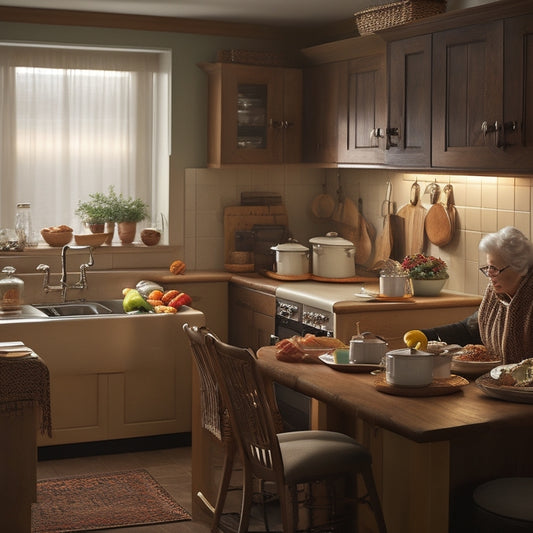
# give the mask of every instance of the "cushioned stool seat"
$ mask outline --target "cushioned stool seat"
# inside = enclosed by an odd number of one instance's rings
[[[473,495],[478,521],[485,521],[490,531],[498,531],[505,532],[529,530],[533,532],[533,477],[510,477],[496,479],[482,484],[475,489]]]

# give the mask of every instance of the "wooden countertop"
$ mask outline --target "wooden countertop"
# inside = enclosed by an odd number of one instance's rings
[[[489,429],[505,430],[507,428],[533,427],[533,405],[507,402],[488,397],[472,382],[451,395],[430,397],[407,397],[391,395],[377,391],[374,385],[375,377],[369,374],[355,374],[339,372],[323,364],[289,363],[278,361],[275,356],[275,347],[262,347],[258,352],[259,365],[268,378],[355,416],[408,438],[416,442],[432,442],[464,437]]]

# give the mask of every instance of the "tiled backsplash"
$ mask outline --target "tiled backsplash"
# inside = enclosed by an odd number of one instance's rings
[[[387,180],[392,182],[392,198],[397,210],[408,202],[412,183],[417,179],[423,192],[434,179],[442,187],[448,183],[453,185],[458,219],[456,235],[450,244],[440,248],[430,244],[426,247],[426,253],[442,257],[449,265],[450,278],[445,289],[466,293],[482,294],[487,280],[477,271],[485,258],[478,253],[478,244],[482,235],[508,225],[515,225],[529,237],[533,234],[531,216],[532,194],[532,177],[481,177],[477,176],[410,174],[378,170],[342,169],[320,169],[301,166],[270,166],[266,167],[245,167],[237,169],[187,169],[185,175],[185,260],[191,269],[207,270],[224,268],[224,238],[223,215],[225,206],[239,205],[241,191],[277,192],[281,194],[289,215],[289,228],[294,238],[307,245],[310,237],[324,234],[333,228],[327,220],[316,219],[311,212],[311,204],[314,197],[322,192],[322,185],[326,179],[328,192],[336,199],[339,180],[344,193],[356,202],[361,197],[363,201],[363,214],[379,233],[382,227],[381,206],[385,196]],[[429,207],[429,194],[422,195],[423,206]]]

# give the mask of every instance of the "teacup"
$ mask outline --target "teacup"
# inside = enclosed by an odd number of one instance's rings
[[[380,295],[387,297],[405,297],[413,295],[413,287],[411,278],[407,276],[381,274],[379,279]]]
[[[440,379],[448,379],[451,375],[451,368],[452,354],[440,354],[433,356],[433,378]]]
[[[350,344],[349,357],[350,363],[361,364],[379,364],[386,353],[387,345],[384,340],[377,338],[371,338],[369,339],[351,339]]]

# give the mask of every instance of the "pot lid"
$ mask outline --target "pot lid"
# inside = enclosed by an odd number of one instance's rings
[[[292,252],[301,252],[305,251],[308,252],[309,248],[303,245],[296,241],[289,241],[289,242],[275,245],[277,246],[271,246],[271,250],[277,251]]]
[[[329,232],[324,236],[322,236],[311,238],[309,242],[313,244],[318,244],[322,245],[331,246],[354,247],[354,244],[350,241],[338,236],[338,233],[334,232]]]
[[[432,356],[433,354],[413,348],[401,348],[403,349],[399,349],[387,352],[386,356],[387,355],[409,356],[413,355],[420,356]]]

